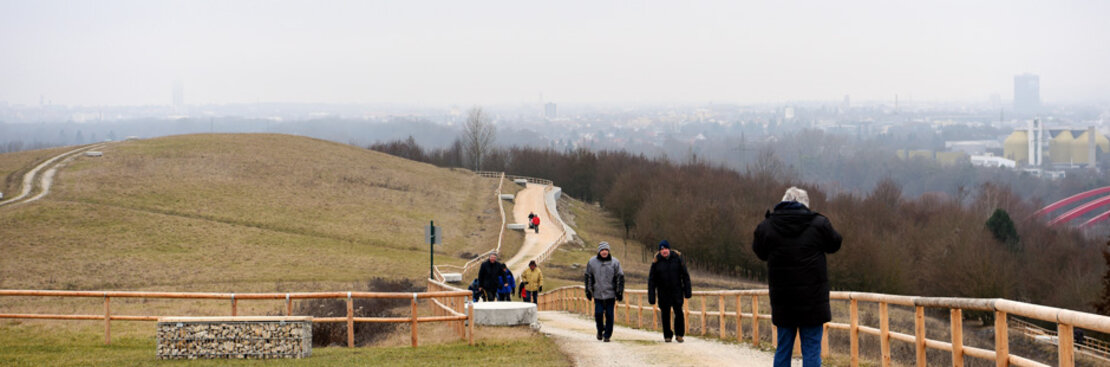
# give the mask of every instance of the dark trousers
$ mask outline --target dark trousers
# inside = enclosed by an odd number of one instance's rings
[[[685,322],[683,310],[683,302],[674,303],[670,301],[661,298],[658,303],[660,310],[664,338],[669,339],[675,336],[683,337],[685,333]],[[673,330],[670,322],[672,309],[674,313],[674,323]]]
[[[614,312],[616,300],[612,299],[600,300],[602,299],[595,299],[595,312],[594,314],[597,330],[599,334],[603,334],[603,337],[607,339],[612,336],[614,324]]]
[[[491,302],[493,301],[497,301],[497,293],[496,289],[492,290],[488,289],[483,289],[483,301]]]
[[[511,293],[498,293],[498,301],[511,301]]]
[[[527,291],[526,289],[525,294],[523,300],[525,302],[531,302],[535,304],[538,304],[538,291]]]

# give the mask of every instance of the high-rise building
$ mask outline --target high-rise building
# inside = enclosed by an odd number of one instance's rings
[[[549,119],[553,119],[557,118],[557,106],[554,102],[549,102],[544,105],[545,107],[545,117]]]
[[[173,87],[172,98],[173,96],[173,106],[176,110],[180,110],[184,105],[184,98],[183,83],[180,81],[175,81]]]
[[[1039,92],[1039,76],[1031,74],[1014,75],[1014,108],[1015,112],[1024,113],[1033,113],[1039,111],[1041,107],[1041,102]]]

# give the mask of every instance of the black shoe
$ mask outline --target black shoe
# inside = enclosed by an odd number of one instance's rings
[[[684,341],[683,336],[676,336],[676,341],[679,343],[683,343]]]
[[[597,340],[603,340],[603,335],[602,333],[598,333],[596,337],[597,337]]]
[[[604,342],[610,342],[610,338],[604,338]]]
[[[668,343],[669,343],[673,340],[670,338],[665,338],[665,342]]]

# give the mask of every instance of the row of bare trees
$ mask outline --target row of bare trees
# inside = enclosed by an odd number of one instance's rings
[[[766,268],[750,250],[752,231],[790,185],[807,188],[813,209],[827,215],[846,239],[842,251],[830,257],[830,278],[834,288],[927,296],[999,297],[1088,311],[1099,297],[1100,279],[1106,268],[1100,256],[1101,246],[1072,229],[1047,227],[1041,220],[1027,219],[1037,207],[1003,185],[985,184],[969,190],[966,197],[925,194],[916,199],[905,199],[900,186],[890,179],[881,181],[869,193],[827,196],[819,185],[799,182],[782,173],[773,154],[768,154],[742,172],[694,160],[678,163],[620,152],[577,150],[560,153],[551,149],[518,148],[492,149],[482,164],[484,169],[551,179],[559,184],[567,194],[588,202],[597,202],[621,221],[628,236],[650,246],[665,238],[688,255],[692,266],[711,271],[762,279]],[[452,156],[451,148],[426,152],[412,141],[377,144],[372,149],[446,166],[457,165],[443,158]],[[988,219],[1000,212],[1015,220],[1009,223],[1014,234],[1002,236],[987,226]]]

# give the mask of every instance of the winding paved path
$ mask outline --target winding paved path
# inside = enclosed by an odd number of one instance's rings
[[[596,340],[596,330],[592,318],[560,311],[541,311],[539,315],[540,331],[554,339],[562,352],[571,358],[575,366],[699,366],[769,366],[773,364],[773,355],[741,344],[727,344],[715,340],[687,336],[685,343],[663,343],[661,332],[641,330],[620,326],[614,326],[614,335],[609,344]],[[514,199],[513,223],[525,223],[530,212],[539,215],[541,220],[540,230],[538,234],[531,230],[526,231],[524,243],[519,251],[506,263],[515,274],[521,274],[527,266],[528,261],[543,253],[551,243],[563,235],[562,224],[554,222],[547,213],[545,197],[545,185],[528,184],[525,189],[517,193]],[[800,366],[800,360],[794,360],[795,365]]]
[[[570,357],[575,366],[698,366],[770,366],[774,363],[772,354],[753,349],[745,344],[727,344],[711,339],[687,336],[684,343],[663,343],[661,332],[634,329],[616,325],[610,344],[596,340],[594,321],[583,316],[557,311],[540,311],[539,316],[541,327],[540,331],[553,338],[562,352]],[[801,366],[800,360],[794,360],[794,365]]]
[[[514,198],[513,223],[527,223],[529,213],[534,213],[540,216],[540,229],[538,234],[533,230],[526,229],[524,243],[514,256],[505,262],[513,273],[518,276],[526,269],[529,261],[543,253],[549,245],[563,235],[562,225],[553,221],[546,209],[545,192],[546,186],[542,185],[529,183],[525,188],[517,193]]]

